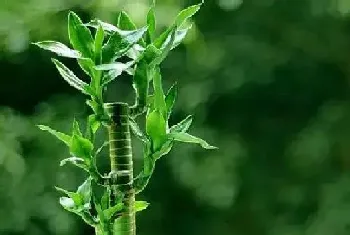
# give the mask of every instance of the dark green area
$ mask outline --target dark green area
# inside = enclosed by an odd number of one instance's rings
[[[175,105],[173,123],[179,122],[189,114],[194,114],[194,123],[191,132],[218,146],[220,150],[206,151],[195,145],[176,145],[173,151],[158,162],[149,186],[138,199],[150,202],[149,208],[137,216],[139,235],[173,235],[177,234],[226,235],[344,235],[350,233],[350,91],[349,87],[350,67],[350,4],[345,1],[317,0],[246,0],[240,5],[238,0],[209,0],[195,18],[195,24],[187,41],[168,56],[163,67],[163,79],[167,90],[178,80],[178,101]],[[65,146],[36,128],[35,124],[49,125],[56,129],[69,132],[74,116],[80,122],[89,109],[83,106],[84,98],[61,78],[50,60],[51,54],[29,44],[29,42],[52,39],[67,43],[66,16],[69,10],[74,10],[87,21],[95,16],[116,24],[118,10],[135,11],[138,26],[144,26],[147,11],[142,10],[149,2],[139,0],[132,4],[125,1],[57,1],[32,0],[27,2],[7,1],[0,3],[0,67],[2,76],[0,92],[0,235],[51,235],[92,234],[91,230],[78,218],[65,212],[58,203],[58,195],[53,186],[74,190],[82,181],[85,175],[72,167],[59,168],[59,161],[69,156]],[[178,9],[197,2],[168,0],[157,3],[157,30],[171,22]],[[107,99],[133,103],[131,78],[126,76],[114,82]],[[82,79],[87,78],[73,60],[61,60]],[[141,165],[140,143],[134,142],[135,164]],[[107,170],[108,161],[107,154],[100,160],[100,167]]]

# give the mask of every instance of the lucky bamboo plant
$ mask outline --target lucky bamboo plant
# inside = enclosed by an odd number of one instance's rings
[[[56,189],[66,195],[59,200],[63,208],[78,215],[88,224],[94,227],[97,235],[136,235],[135,214],[148,206],[148,202],[140,201],[135,201],[135,195],[141,192],[146,186],[153,173],[156,161],[169,152],[175,141],[201,144],[202,148],[211,149],[215,148],[203,140],[187,133],[192,121],[191,115],[171,127],[168,122],[177,96],[177,84],[172,85],[166,94],[163,91],[160,66],[170,51],[177,47],[185,37],[191,26],[184,27],[184,23],[200,9],[201,4],[191,6],[181,11],[177,16],[173,24],[158,36],[155,35],[156,27],[154,3],[147,14],[147,26],[139,28],[134,24],[126,12],[120,12],[116,26],[97,19],[85,24],[73,11],[68,14],[68,30],[69,38],[72,49],[62,43],[53,41],[43,41],[34,44],[40,47],[55,53],[59,56],[76,59],[80,67],[89,78],[89,82],[79,78],[59,60],[52,59],[60,74],[67,83],[88,97],[86,103],[92,108],[92,114],[87,117],[87,126],[83,133],[77,120],[73,121],[71,134],[67,134],[54,130],[47,126],[39,125],[39,129],[46,130],[68,146],[71,157],[61,161],[61,166],[70,163],[86,171],[87,179],[73,192],[58,188]],[[105,103],[104,96],[107,85],[123,73],[132,76],[136,99],[133,105],[121,102]],[[131,137],[131,133],[143,142],[143,167],[140,173],[134,178]],[[97,156],[106,145],[109,145],[110,173],[101,173],[97,167]],[[104,145],[97,148],[95,142],[96,133],[99,128],[108,128],[108,139]],[[140,129],[139,122],[145,122],[145,131]],[[102,188],[103,194],[97,193],[96,187]]]

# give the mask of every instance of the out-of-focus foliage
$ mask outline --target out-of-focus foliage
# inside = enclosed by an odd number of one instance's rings
[[[208,0],[199,15],[185,45],[175,50],[163,66],[165,85],[169,87],[179,79],[179,101],[175,109],[173,123],[182,120],[187,113],[194,113],[195,124],[191,131],[219,147],[218,151],[208,152],[194,146],[180,146],[159,162],[152,181],[142,197],[151,204],[147,214],[138,216],[140,235],[177,234],[294,235],[344,235],[350,232],[350,95],[349,83],[350,71],[350,2],[345,0],[306,0],[302,1],[282,0]],[[56,1],[32,0],[28,1],[1,1],[0,6],[0,66],[2,73],[0,92],[1,109],[0,114],[0,235],[19,234],[33,235],[48,234],[85,234],[89,233],[79,220],[66,214],[59,206],[53,185],[74,189],[82,179],[82,175],[72,169],[58,167],[58,162],[68,154],[63,146],[35,128],[35,123],[49,124],[57,129],[67,130],[74,117],[80,117],[88,110],[81,105],[83,98],[61,80],[49,60],[50,55],[30,46],[28,42],[49,39],[66,40],[66,16],[69,9],[78,11],[86,20],[96,17],[115,23],[117,11],[124,9],[142,26],[149,1],[111,1]],[[158,2],[157,10],[159,29],[170,22],[180,8],[197,2],[168,0]],[[108,99],[132,100],[131,81],[121,78],[109,91]],[[135,142],[135,163],[140,164],[139,145]]]

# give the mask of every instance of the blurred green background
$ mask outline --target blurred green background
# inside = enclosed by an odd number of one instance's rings
[[[198,135],[219,147],[219,151],[206,151],[197,146],[180,144],[167,156],[158,162],[155,173],[147,189],[139,198],[151,202],[149,209],[138,215],[138,235],[343,235],[350,233],[350,0],[207,0],[205,6],[194,19],[195,26],[183,45],[171,53],[163,66],[165,86],[169,87],[176,79],[179,83],[180,91],[173,122],[178,122],[188,114],[194,114],[195,121],[190,133]],[[51,54],[34,47],[30,42],[51,39],[67,43],[67,12],[74,9],[85,21],[97,17],[109,22],[115,23],[119,10],[127,10],[139,26],[144,25],[149,0],[0,0],[0,7],[0,235],[72,235],[93,234],[91,228],[85,226],[79,218],[64,211],[58,204],[59,195],[52,187],[56,185],[73,190],[82,182],[84,174],[71,166],[59,167],[59,161],[68,155],[68,150],[51,136],[38,130],[34,124],[46,124],[62,131],[68,131],[74,117],[83,118],[89,110],[83,104],[85,98],[64,82],[59,76],[50,60]],[[170,24],[178,11],[184,7],[199,2],[192,0],[157,0],[158,30]],[[130,77],[123,77],[113,84],[108,93],[109,99],[127,101],[133,97]],[[84,76],[73,60],[63,61],[79,75]],[[135,164],[140,167],[140,144],[135,142]]]

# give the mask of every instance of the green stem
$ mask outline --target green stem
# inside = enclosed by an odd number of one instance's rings
[[[124,210],[118,215],[116,220],[113,223],[113,235],[136,235],[135,217],[134,206],[135,198],[135,194],[133,186],[133,168],[132,151],[129,122],[129,106],[124,103],[110,103],[106,105],[106,109],[111,117],[111,121],[108,127],[109,134],[110,152],[111,175],[112,179],[115,197],[118,192],[124,195],[122,201],[124,205]],[[114,205],[115,202],[111,201]]]

